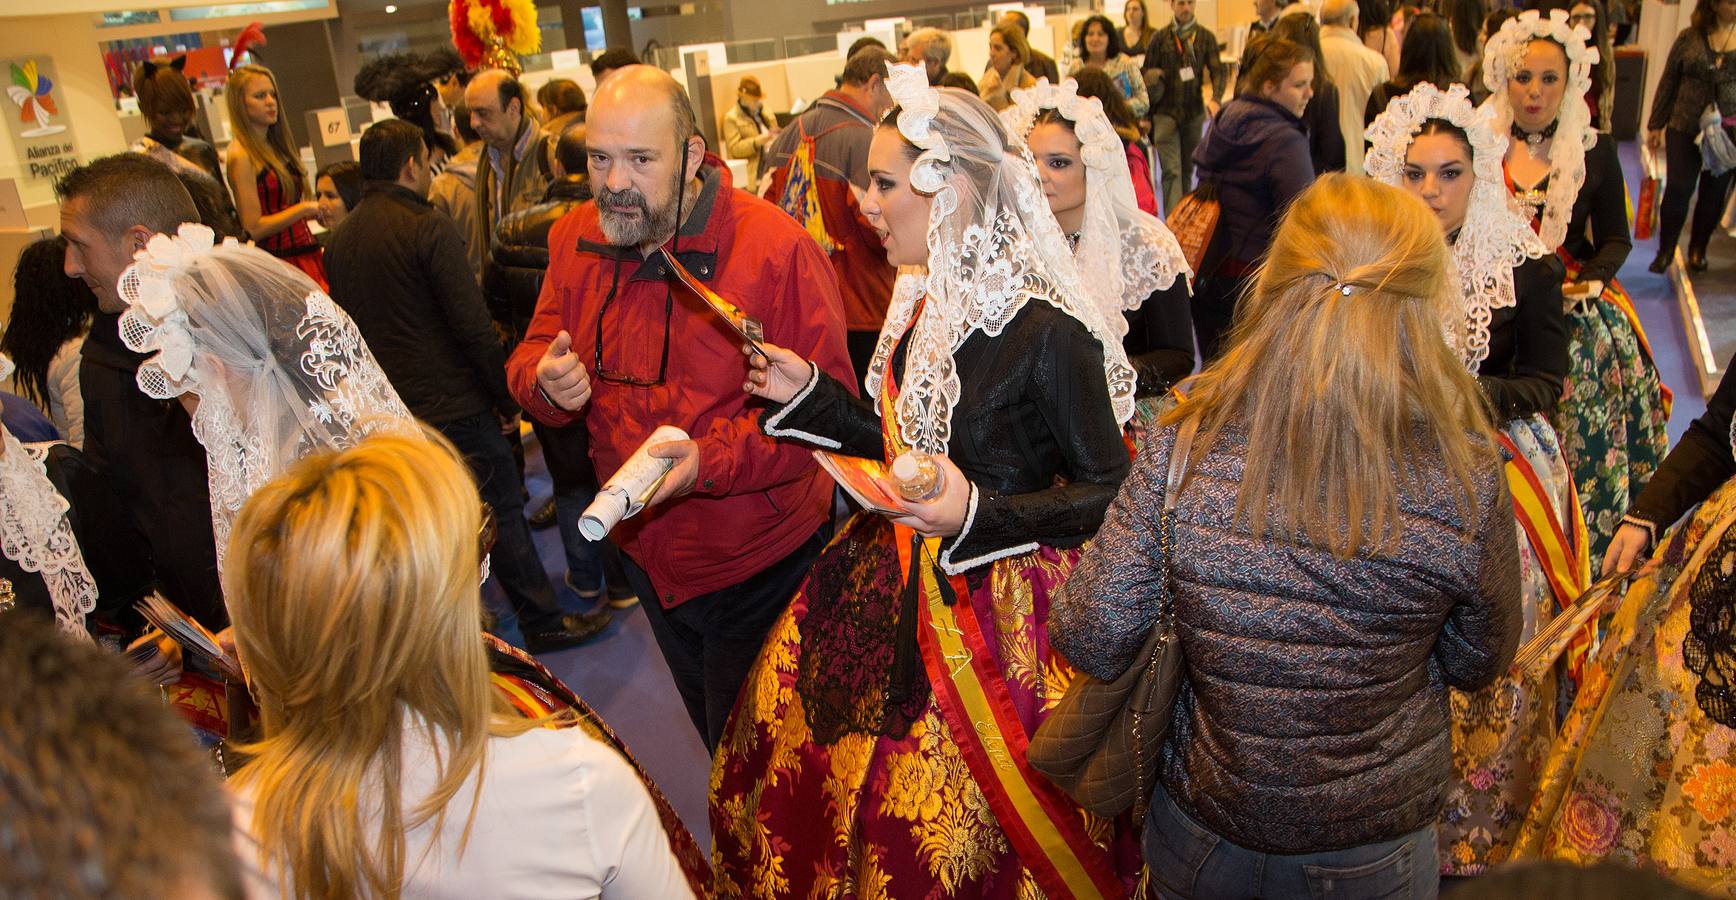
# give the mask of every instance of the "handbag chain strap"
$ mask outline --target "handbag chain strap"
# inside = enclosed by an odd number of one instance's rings
[[[1159,536],[1164,572],[1164,587],[1154,628],[1160,629],[1158,642],[1148,660],[1145,678],[1148,682],[1155,677],[1166,651],[1168,641],[1175,639],[1172,623],[1173,609],[1169,571],[1173,554],[1172,548],[1173,512],[1188,469],[1188,459],[1198,423],[1198,418],[1189,418],[1181,424],[1170,454],[1163,505],[1159,518]],[[1135,824],[1143,821],[1151,793],[1146,784],[1145,766],[1135,759],[1135,791],[1133,817]],[[1132,712],[1133,748],[1142,747],[1143,709],[1136,703]]]

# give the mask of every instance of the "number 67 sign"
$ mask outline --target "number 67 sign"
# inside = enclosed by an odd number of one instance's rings
[[[317,110],[315,114],[322,145],[328,147],[346,144],[351,140],[352,135],[346,110],[342,106]]]

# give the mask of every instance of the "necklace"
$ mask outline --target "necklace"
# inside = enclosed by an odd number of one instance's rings
[[[1736,34],[1736,21],[1725,26],[1717,43],[1717,46],[1712,48],[1717,53],[1724,53],[1730,51],[1730,41],[1733,34]]]
[[[1559,123],[1558,119],[1537,132],[1527,132],[1515,122],[1510,126],[1510,131],[1513,138],[1524,142],[1528,152],[1535,161],[1543,159],[1542,144],[1553,138],[1557,130]]]

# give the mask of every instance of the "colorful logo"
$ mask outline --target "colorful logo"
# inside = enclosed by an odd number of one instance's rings
[[[7,95],[20,109],[20,122],[35,122],[36,127],[22,132],[21,137],[38,137],[66,131],[66,126],[51,124],[58,111],[51,94],[53,83],[48,77],[39,73],[36,60],[27,60],[22,67],[15,63],[10,66],[11,85],[7,87]]]

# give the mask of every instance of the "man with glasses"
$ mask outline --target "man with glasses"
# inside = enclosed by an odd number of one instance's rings
[[[813,239],[777,207],[732,187],[726,166],[704,149],[687,96],[671,77],[653,67],[637,66],[616,71],[591,99],[586,138],[594,200],[564,217],[549,234],[550,263],[531,326],[508,364],[508,382],[527,412],[549,426],[584,422],[599,476],[610,477],[660,424],[681,427],[692,439],[656,445],[650,452],[674,465],[643,511],[617,525],[611,535],[628,559],[626,568],[691,717],[713,749],[759,648],[822,546],[834,489],[805,448],[766,438],[758,427],[763,406],[741,390],[748,372],[741,339],[694,294],[674,281],[661,252],[668,251],[698,280],[760,322],[766,341],[791,348],[838,378],[853,380],[845,348],[845,320],[833,269]]]

